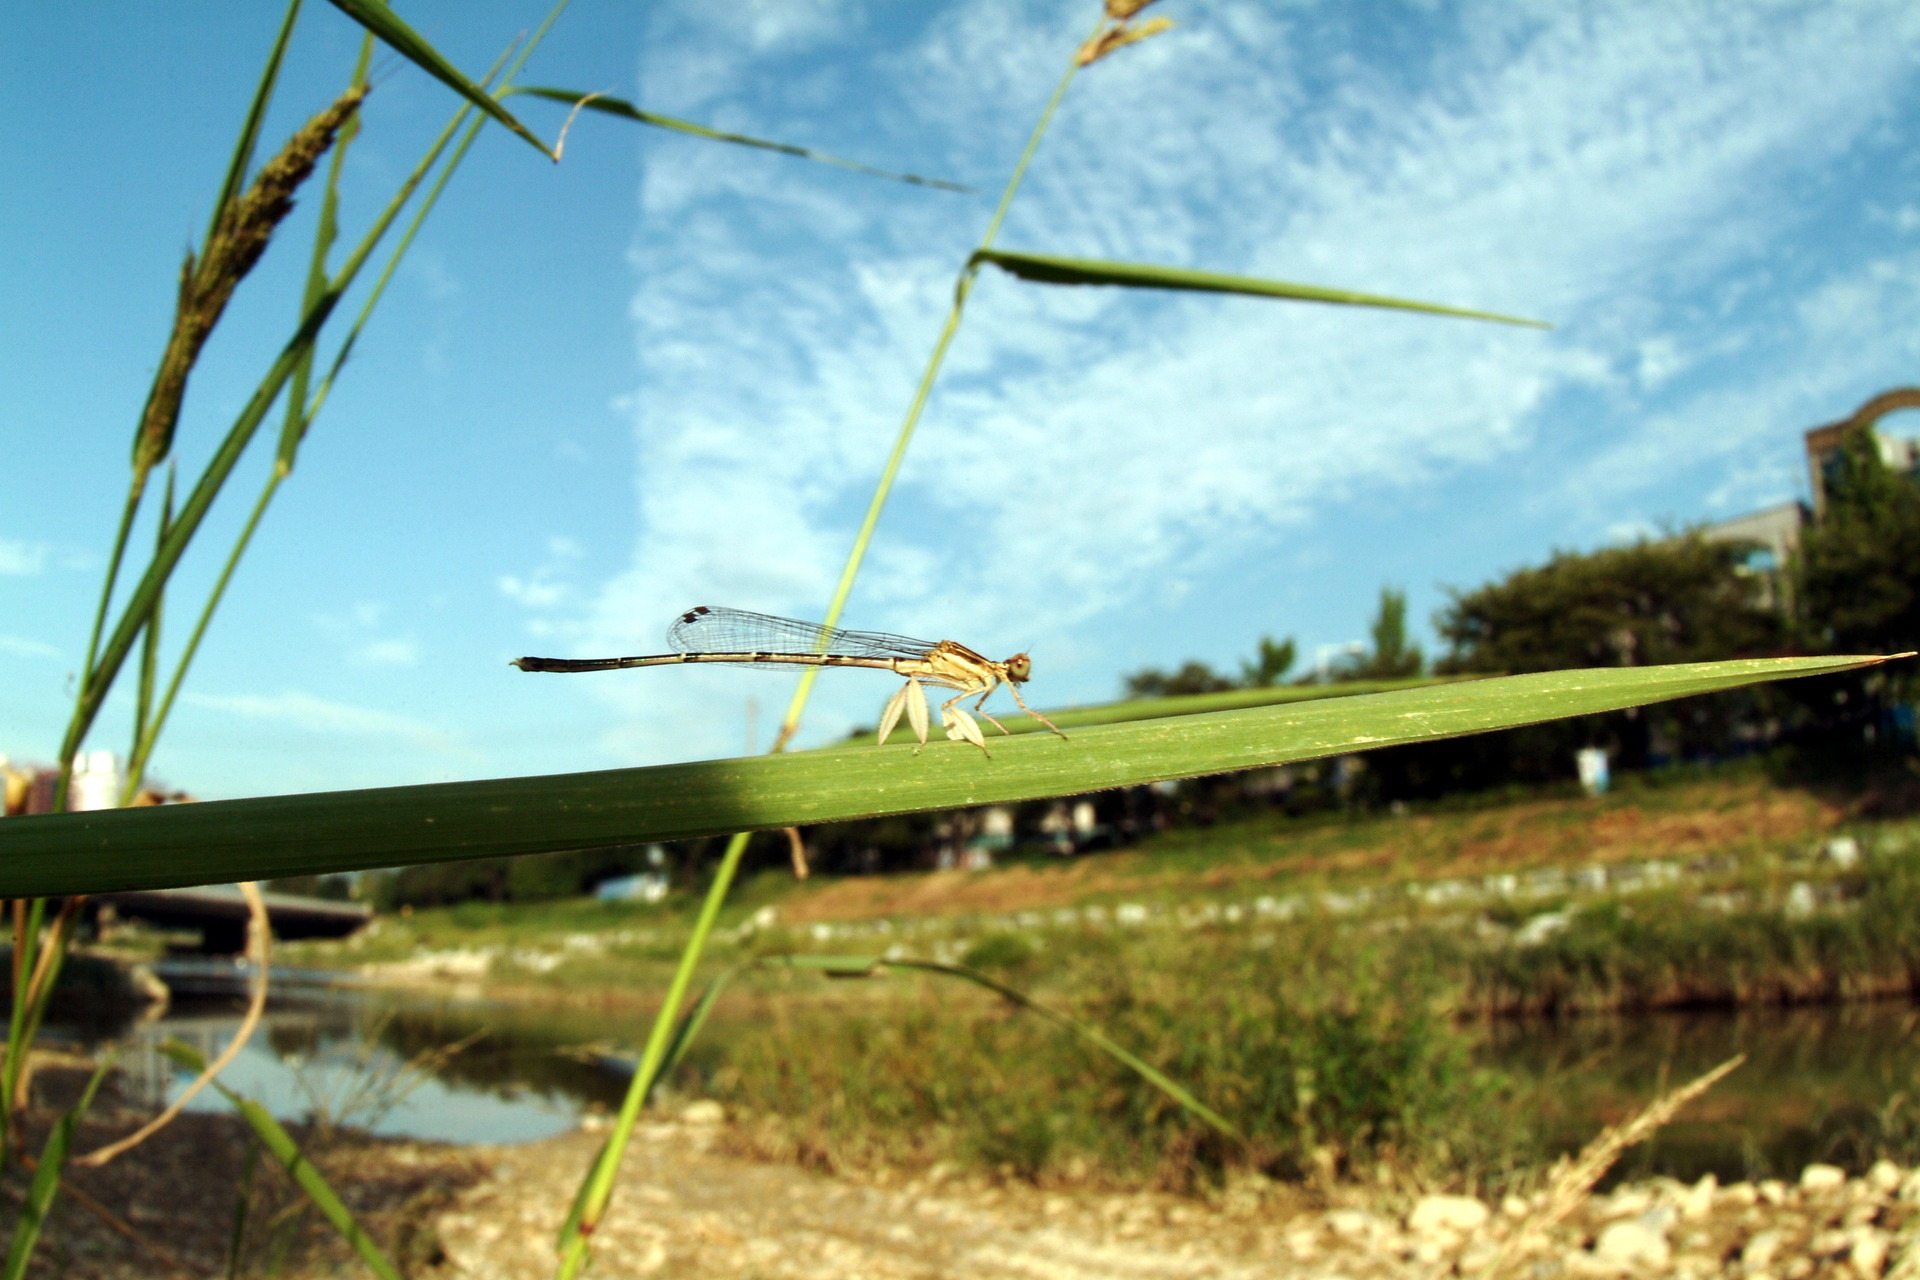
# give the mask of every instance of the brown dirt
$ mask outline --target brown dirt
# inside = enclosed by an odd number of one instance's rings
[[[146,1142],[99,1169],[68,1167],[67,1186],[56,1200],[28,1275],[46,1280],[120,1280],[125,1277],[198,1277],[225,1275],[235,1214],[248,1165],[252,1131],[230,1112],[186,1113]],[[294,1137],[361,1222],[394,1259],[423,1264],[441,1255],[432,1220],[462,1190],[488,1176],[488,1162],[467,1149],[348,1136],[330,1137],[292,1126]],[[273,1258],[292,1274],[365,1274],[336,1231],[323,1222],[268,1156],[254,1170],[248,1215],[250,1275],[268,1273]],[[25,1150],[38,1155],[51,1119],[76,1101],[87,1071],[56,1061],[37,1072]],[[123,1104],[108,1083],[78,1131],[74,1154],[79,1156],[134,1130],[150,1113]],[[22,1181],[10,1176],[4,1188],[9,1220],[19,1210]]]

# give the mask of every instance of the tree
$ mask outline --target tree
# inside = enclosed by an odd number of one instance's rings
[[[1785,641],[1781,617],[1763,603],[1755,580],[1738,571],[1745,547],[1688,536],[1586,553],[1557,552],[1545,566],[1517,571],[1501,581],[1468,592],[1450,591],[1451,601],[1436,618],[1436,627],[1451,649],[1437,669],[1447,672],[1515,673],[1597,666],[1634,666],[1777,654]]]
[[[1254,659],[1241,662],[1241,676],[1237,680],[1219,673],[1206,663],[1191,659],[1171,674],[1157,668],[1146,668],[1123,678],[1124,697],[1130,699],[1179,696],[1219,692],[1240,688],[1265,688],[1275,686],[1291,667],[1296,657],[1296,645],[1291,637],[1277,643],[1269,636],[1263,636],[1258,642]]]
[[[1764,600],[1758,580],[1740,571],[1746,547],[1690,535],[1587,553],[1556,552],[1546,565],[1522,570],[1470,592],[1453,591],[1451,603],[1436,617],[1436,628],[1451,648],[1437,667],[1442,672],[1518,673],[1588,667],[1648,665],[1774,655],[1787,647],[1787,624]],[[1471,775],[1485,782],[1566,777],[1579,746],[1607,746],[1622,768],[1643,767],[1655,758],[1723,753],[1743,741],[1741,734],[1775,717],[1774,695],[1763,691],[1707,698],[1491,735],[1448,757],[1415,753],[1434,781]]]
[[[1826,481],[1826,507],[1821,520],[1805,533],[1795,566],[1797,610],[1808,640],[1814,647],[1831,652],[1892,653],[1920,648],[1920,485],[1890,469],[1881,458],[1870,427],[1863,426],[1852,434]]]
[[[1266,688],[1275,686],[1292,666],[1296,657],[1296,645],[1292,636],[1277,644],[1270,636],[1262,636],[1258,642],[1254,661],[1242,661],[1241,688]]]
[[[1236,682],[1215,672],[1209,665],[1196,660],[1187,662],[1171,675],[1157,668],[1143,669],[1124,678],[1125,697],[1132,699],[1155,697],[1168,697],[1225,691],[1237,687]]]
[[[1407,643],[1405,592],[1383,586],[1381,593],[1379,612],[1371,626],[1372,650],[1366,656],[1341,668],[1336,678],[1350,680],[1372,680],[1401,679],[1419,675],[1425,670],[1425,656],[1420,646]]]

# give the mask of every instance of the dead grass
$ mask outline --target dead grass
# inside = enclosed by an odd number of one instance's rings
[[[250,1132],[236,1114],[221,1112],[186,1113],[148,1140],[100,1169],[69,1168],[68,1180],[75,1191],[59,1196],[28,1276],[86,1280],[126,1277],[224,1274],[238,1197],[246,1185]],[[462,1149],[343,1134],[323,1144],[298,1126],[292,1132],[361,1222],[404,1271],[431,1265],[440,1252],[431,1224],[456,1193],[488,1176],[488,1162]],[[260,1159],[252,1179],[246,1274],[334,1274],[355,1265],[346,1244],[316,1214],[272,1160]],[[35,1078],[27,1148],[36,1152],[50,1122],[75,1100],[88,1072],[81,1065],[49,1062]],[[86,1150],[136,1127],[151,1111],[120,1098],[111,1080],[82,1124],[79,1145]]]

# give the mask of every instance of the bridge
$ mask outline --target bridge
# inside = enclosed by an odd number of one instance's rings
[[[190,888],[110,892],[89,896],[82,913],[96,928],[109,907],[117,919],[138,919],[165,929],[195,928],[201,932],[200,952],[208,955],[239,954],[245,950],[249,910],[237,886],[221,885]],[[352,934],[372,919],[372,909],[364,904],[286,894],[264,893],[271,932],[276,939],[338,938]]]

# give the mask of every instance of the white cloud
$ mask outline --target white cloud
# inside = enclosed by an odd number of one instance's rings
[[[373,666],[412,667],[418,664],[420,656],[420,645],[413,639],[392,638],[368,642],[355,651],[353,658],[359,664]]]
[[[62,651],[54,646],[40,641],[12,635],[0,634],[0,653],[22,658],[62,660],[64,656]]]
[[[395,741],[426,754],[472,760],[481,756],[458,735],[427,722],[387,711],[327,700],[294,689],[268,695],[254,694],[217,695],[187,692],[182,699],[199,707],[229,713],[246,719],[281,724],[305,733],[354,738]]]
[[[16,539],[0,538],[0,575],[23,576],[35,575],[44,571],[49,561],[52,549],[48,544],[28,542]]]
[[[384,601],[361,600],[352,603],[342,613],[317,615],[314,620],[317,626],[341,644],[348,661],[361,666],[390,667],[411,667],[417,665],[421,650],[420,642],[410,635],[383,635],[390,609]]]
[[[564,535],[552,535],[547,539],[545,556],[542,563],[529,575],[504,574],[496,577],[496,588],[507,598],[530,610],[551,610],[570,601],[577,590],[572,580],[576,563],[584,556],[585,550],[575,539]],[[537,618],[534,623],[536,633],[543,633],[546,629]]]
[[[1911,264],[1837,270],[1811,281],[1767,277],[1771,248],[1807,217],[1779,193],[1836,157],[1886,113],[1920,46],[1920,9],[1890,3],[1775,10],[1632,4],[1524,11],[1495,3],[1447,9],[1429,45],[1365,50],[1327,9],[1216,11],[1091,70],[1076,84],[1001,238],[1009,246],[1213,267],[1544,316],[1560,326],[1551,336],[1452,320],[1278,303],[1026,286],[986,272],[885,517],[854,625],[1056,642],[1259,546],[1278,555],[1289,533],[1358,494],[1398,493],[1543,449],[1556,466],[1531,500],[1583,512],[1591,529],[1647,527],[1620,502],[1684,468],[1731,457],[1889,361],[1885,342],[1861,344],[1871,324],[1914,328]],[[658,147],[647,156],[632,311],[645,381],[636,397],[641,528],[628,569],[601,585],[576,627],[581,644],[616,652],[692,602],[812,614],[826,598],[948,298],[952,272],[984,221],[983,202],[830,184],[803,165],[747,164],[714,148]],[[867,78],[869,146],[902,137],[933,148],[914,167],[971,177],[1005,171],[1075,35],[1068,6],[956,5],[930,21],[919,45],[838,71]],[[756,71],[767,47],[759,28],[700,21],[698,4],[678,9],[647,50],[643,84],[674,74],[689,23],[707,44],[701,91],[765,128],[842,149],[817,102]],[[713,686],[691,679],[673,686],[607,682],[600,693],[637,716],[615,738],[624,752],[693,751],[679,708]],[[536,611],[580,607],[558,571],[501,579],[501,590]],[[1737,380],[1727,370],[1796,342],[1804,349]],[[833,54],[831,26],[809,29],[810,49]]]

